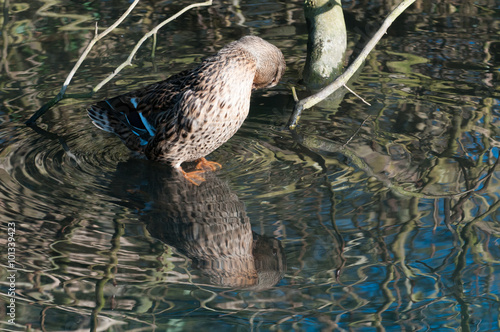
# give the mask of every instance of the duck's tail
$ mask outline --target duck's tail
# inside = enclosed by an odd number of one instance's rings
[[[112,125],[112,121],[110,121],[110,119],[108,115],[108,110],[102,108],[97,105],[92,105],[87,111],[88,115],[91,119],[93,124],[98,128],[105,131],[112,133],[115,133],[115,130],[116,124]]]

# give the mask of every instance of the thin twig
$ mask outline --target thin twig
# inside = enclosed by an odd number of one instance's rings
[[[301,100],[295,105],[294,111],[289,119],[288,126],[291,130],[297,126],[302,110],[310,108],[326,98],[339,88],[346,84],[356,71],[360,68],[362,64],[395,19],[416,0],[403,0],[387,17],[379,29],[372,38],[366,45],[360,54],[352,64],[348,67],[346,71],[333,82],[315,94]]]
[[[370,117],[370,115],[368,115],[360,125],[352,136],[342,145],[342,149],[344,149],[350,142],[358,133],[362,127],[363,127],[366,122]]]
[[[296,91],[295,87],[293,85],[292,87],[292,94],[293,98],[296,103],[299,101]]]
[[[359,95],[346,85],[344,84],[343,86],[350,92],[353,94],[363,102],[367,105],[370,106],[372,105],[369,103]]]
[[[153,38],[152,47],[151,56],[153,60],[155,58],[155,54],[157,43],[157,34],[155,34],[157,33],[153,34]]]

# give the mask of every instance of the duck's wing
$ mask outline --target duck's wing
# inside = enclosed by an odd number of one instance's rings
[[[97,127],[101,129],[115,134],[121,138],[128,148],[135,151],[141,151],[151,137],[155,135],[159,118],[163,122],[174,122],[177,117],[175,105],[181,96],[189,87],[186,77],[189,77],[189,71],[185,71],[170,77],[166,80],[152,84],[141,89],[112,98],[102,101],[90,107],[87,111],[89,116]]]

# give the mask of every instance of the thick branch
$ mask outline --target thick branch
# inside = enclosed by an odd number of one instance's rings
[[[347,70],[332,83],[321,90],[317,93],[301,100],[296,104],[293,112],[289,120],[288,125],[290,129],[294,129],[297,126],[302,110],[310,108],[326,98],[349,81],[349,80],[353,75],[361,66],[369,54],[374,48],[378,42],[386,32],[394,20],[416,0],[404,0],[387,16],[382,25],[372,38],[366,45],[360,54],[352,64],[347,69]]]
[[[313,89],[318,89],[330,83],[342,73],[347,45],[347,36],[344,17],[340,0],[306,0],[304,3],[304,10],[308,31],[307,56],[303,74],[303,80],[306,86]]]

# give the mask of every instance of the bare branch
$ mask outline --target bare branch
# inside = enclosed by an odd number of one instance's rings
[[[31,125],[35,123],[38,118],[44,114],[52,107],[64,98],[65,93],[73,77],[80,66],[87,56],[94,45],[121,24],[139,2],[141,0],[134,0],[125,13],[113,24],[100,34],[98,34],[97,22],[96,25],[95,35],[91,40],[66,79],[59,93],[51,100],[42,106],[26,123],[26,125]],[[105,84],[120,72],[125,66],[130,65],[133,57],[144,41],[152,35],[156,34],[158,30],[187,11],[193,8],[203,6],[208,6],[212,4],[212,0],[199,3],[192,4],[184,8],[168,19],[165,20],[144,36],[136,45],[127,60],[117,68],[104,80],[95,87],[90,95],[96,92]]]
[[[310,108],[326,98],[338,89],[347,83],[348,81],[359,68],[382,37],[395,19],[416,0],[403,0],[387,17],[379,29],[372,38],[366,45],[360,54],[352,64],[348,67],[346,71],[333,82],[315,94],[301,100],[295,105],[294,111],[289,119],[288,126],[291,130],[297,126],[302,110]]]
[[[162,22],[149,32],[143,36],[135,46],[126,61],[119,65],[112,73],[96,86],[93,90],[94,93],[98,91],[103,86],[113,78],[124,68],[132,63],[132,60],[135,55],[144,42],[150,37],[154,35],[165,25],[174,20],[181,15],[192,8],[204,6],[208,6],[212,4],[212,0],[201,3],[192,4],[184,8],[178,12],[174,15],[167,19]]]
[[[139,2],[141,0],[135,0],[129,7],[125,13],[112,25],[103,32],[101,34],[97,34],[98,30],[97,23],[96,21],[95,35],[86,48],[75,65],[70,73],[67,77],[59,94],[59,95],[63,96],[73,77],[76,72],[79,68],[82,63],[85,59],[92,48],[99,40],[103,38],[116,28],[117,26],[121,24]]]
[[[88,54],[97,41],[103,38],[123,22],[123,21],[130,13],[140,0],[134,0],[127,10],[116,22],[103,32],[99,35],[98,32],[97,22],[96,21],[95,34],[92,40],[91,40],[73,68],[68,75],[59,93],[51,100],[40,108],[26,123],[26,125],[30,125],[35,123],[37,119],[53,106],[63,99],[65,93],[73,77]]]

